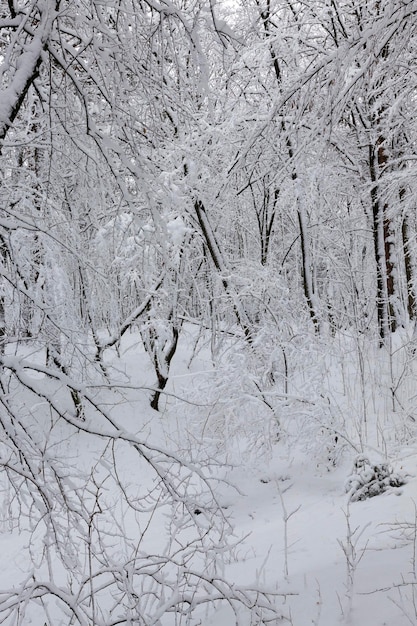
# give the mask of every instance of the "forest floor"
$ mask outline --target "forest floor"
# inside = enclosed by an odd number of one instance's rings
[[[283,614],[291,618],[293,626],[351,624],[358,626],[400,626],[417,623],[416,584],[416,520],[417,480],[410,476],[417,471],[416,457],[409,457],[406,462],[398,463],[401,471],[410,475],[407,484],[367,500],[349,503],[344,485],[350,470],[348,463],[328,472],[313,466],[297,453],[287,455],[278,443],[270,461],[251,467],[238,468],[230,472],[229,479],[242,490],[239,496],[228,495],[226,502],[237,535],[244,537],[238,551],[239,561],[229,568],[237,582],[249,584],[255,577],[266,585],[277,584],[279,590],[287,590],[292,593],[283,604]],[[226,618],[222,623],[216,615],[209,623],[229,625]]]
[[[168,394],[159,414],[149,408],[149,391],[142,389],[139,393],[128,387],[124,392],[124,401],[116,403],[111,412],[126,430],[138,432],[150,444],[160,445],[180,455],[187,449],[208,459],[215,458],[217,445],[219,464],[216,471],[221,481],[216,484],[216,498],[233,528],[234,561],[224,562],[224,576],[233,583],[243,585],[257,584],[279,594],[278,600],[285,622],[297,626],[335,626],[340,623],[358,626],[404,626],[417,623],[417,446],[411,443],[398,447],[390,459],[393,469],[405,478],[405,484],[363,501],[350,502],[344,485],[351,474],[355,455],[346,452],[335,465],[322,462],[306,451],[305,440],[273,441],[265,449],[249,450],[244,434],[212,446],[213,437],[205,441],[201,434],[207,427],[207,412],[190,402],[185,406],[177,397],[201,383],[201,376],[211,368],[201,355],[193,361],[193,373],[188,369],[189,351],[180,352],[175,359]],[[0,589],[12,588],[37,563],[36,530],[26,533],[8,521],[8,505],[3,502],[0,541]],[[153,385],[153,375],[137,337],[130,335],[122,346],[119,357],[111,356],[110,360],[120,380],[139,386]],[[93,440],[81,431],[70,436],[61,433],[62,441],[57,444],[78,468],[99,462]],[[201,626],[232,626],[234,619],[227,608],[217,612],[210,608],[199,617]],[[167,520],[155,516],[146,532],[149,546],[157,546]],[[382,454],[372,449],[366,451],[372,462],[380,463]],[[24,623],[39,625],[35,619],[28,616]],[[148,477],[141,471],[140,482],[145,484]],[[134,473],[126,461],[125,473]]]

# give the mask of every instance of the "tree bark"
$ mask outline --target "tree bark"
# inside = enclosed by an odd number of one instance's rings
[[[395,293],[394,264],[392,260],[393,245],[392,240],[391,220],[387,215],[388,207],[381,197],[380,188],[380,181],[381,171],[387,164],[388,159],[384,149],[384,139],[380,136],[375,145],[369,145],[369,168],[372,185],[371,191],[372,227],[377,278],[376,285],[377,289],[376,300],[378,331],[381,344],[383,344],[389,333],[394,332],[397,326],[397,321],[393,303],[393,298]]]
[[[410,245],[408,220],[405,215],[402,222],[402,242],[403,250],[407,292],[407,312],[410,320],[416,320],[416,304],[417,306],[414,282],[414,270],[412,260]],[[402,194],[400,191],[400,199]]]
[[[204,205],[202,201],[198,199],[194,203],[194,207],[196,215],[203,237],[211,258],[215,267],[220,274],[222,283],[226,293],[231,297],[233,309],[236,319],[244,334],[249,344],[252,344],[254,339],[253,333],[253,329],[249,321],[246,313],[236,293],[226,277],[230,273],[226,271],[225,264],[221,254],[214,234],[208,219]]]

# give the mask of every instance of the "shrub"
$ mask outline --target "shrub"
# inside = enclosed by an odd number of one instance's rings
[[[361,454],[355,458],[352,474],[348,478],[345,486],[346,490],[349,494],[350,501],[358,501],[367,499],[382,494],[390,488],[398,487],[406,483],[405,477],[395,472],[388,463],[372,464],[366,456]]]

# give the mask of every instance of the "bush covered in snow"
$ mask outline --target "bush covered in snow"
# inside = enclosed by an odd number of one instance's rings
[[[358,501],[367,499],[381,494],[391,487],[399,487],[405,483],[405,477],[393,472],[393,470],[388,463],[372,464],[366,456],[361,454],[356,457],[352,473],[347,480],[345,488],[350,495],[350,501]]]

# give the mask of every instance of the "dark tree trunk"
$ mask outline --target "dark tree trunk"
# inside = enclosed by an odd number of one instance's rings
[[[371,193],[373,242],[377,276],[377,290],[376,299],[378,330],[381,344],[383,344],[389,333],[395,331],[397,324],[396,314],[393,305],[393,297],[395,293],[394,266],[392,259],[393,244],[391,240],[392,232],[391,221],[387,215],[388,207],[381,197],[379,182],[381,171],[387,164],[388,159],[385,151],[383,138],[379,137],[375,145],[369,145],[369,160],[370,176],[372,184]]]
[[[159,404],[161,393],[165,388],[168,381],[168,376],[171,363],[176,351],[179,337],[179,332],[178,328],[174,326],[172,329],[172,334],[169,346],[165,346],[163,351],[159,352],[156,350],[153,351],[153,361],[158,383],[158,387],[155,391],[150,404],[153,409],[159,411]]]
[[[241,328],[248,343],[252,345],[254,340],[253,329],[238,296],[234,291],[233,287],[229,282],[225,276],[229,274],[226,270],[224,262],[218,246],[216,238],[209,222],[203,202],[197,199],[194,204],[195,213],[200,227],[203,238],[208,250],[213,263],[215,267],[222,277],[221,280],[226,293],[231,297],[234,314],[238,323]]]
[[[412,261],[410,246],[408,221],[405,215],[402,222],[402,241],[407,290],[407,311],[410,320],[416,320],[416,299],[413,276],[414,272]],[[403,189],[400,193],[400,199],[403,195]]]

